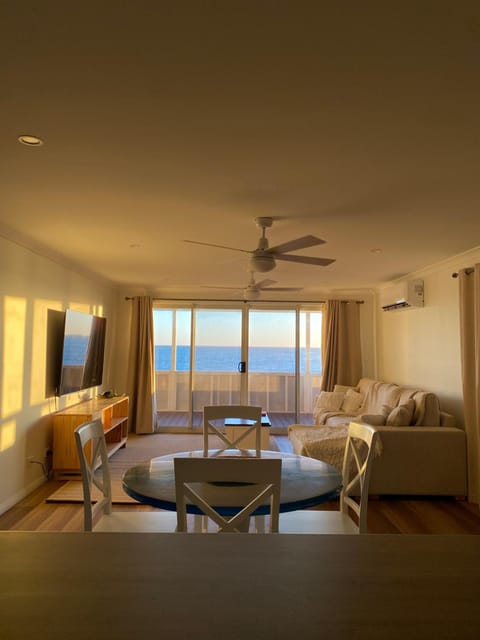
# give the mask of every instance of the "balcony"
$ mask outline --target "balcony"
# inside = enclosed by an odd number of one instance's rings
[[[199,430],[202,425],[202,416],[203,406],[213,404],[241,404],[240,395],[240,375],[236,372],[195,372],[193,382],[193,389],[190,393],[190,372],[156,371],[156,396],[159,428],[173,428],[181,430]],[[249,385],[248,404],[258,405],[268,412],[272,425],[272,433],[285,433],[288,425],[298,421],[304,424],[313,424],[312,408],[315,399],[320,390],[321,374],[301,374],[300,380],[299,416],[296,420],[295,375],[283,373],[249,373],[248,378]]]

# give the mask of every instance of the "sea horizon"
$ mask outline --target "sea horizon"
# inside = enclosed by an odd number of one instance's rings
[[[288,373],[295,374],[295,347],[249,347],[249,372]],[[196,346],[195,351],[195,371],[204,371],[236,372],[241,358],[241,347],[223,346]],[[188,371],[190,367],[190,347],[186,345],[176,345],[176,365],[174,370],[172,366],[172,347],[168,345],[155,345],[155,371]],[[314,373],[321,373],[321,364],[320,349],[309,348],[310,362],[309,372]],[[300,348],[300,372],[304,373],[306,369],[306,348]]]

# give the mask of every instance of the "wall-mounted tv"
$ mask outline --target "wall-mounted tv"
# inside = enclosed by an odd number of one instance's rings
[[[106,326],[106,318],[70,310],[66,310],[65,315],[60,379],[59,381],[57,395],[61,396],[66,394],[100,385],[102,383],[103,373]]]

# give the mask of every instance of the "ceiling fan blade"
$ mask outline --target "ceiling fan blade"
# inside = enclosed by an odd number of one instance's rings
[[[283,243],[267,249],[267,253],[273,253],[276,255],[282,253],[298,250],[318,245],[325,244],[325,241],[316,237],[312,235],[308,235],[300,238]]]
[[[260,290],[265,291],[299,291],[303,290],[303,287],[267,287]]]
[[[321,258],[305,256],[295,255],[281,254],[279,255],[275,254],[275,259],[300,263],[316,265],[321,266],[327,266],[336,261],[335,259]]]
[[[231,247],[215,244],[197,241],[189,240],[184,240],[184,242],[205,246],[213,247],[231,250],[243,252],[248,253],[252,253],[252,251],[237,248]]]
[[[213,285],[200,285],[200,288],[217,289],[233,290],[237,290],[242,291],[245,287],[222,286]]]

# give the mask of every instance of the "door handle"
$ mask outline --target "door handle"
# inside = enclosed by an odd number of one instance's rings
[[[245,373],[246,371],[246,362],[244,361],[240,361],[238,364],[238,371],[241,373]]]

